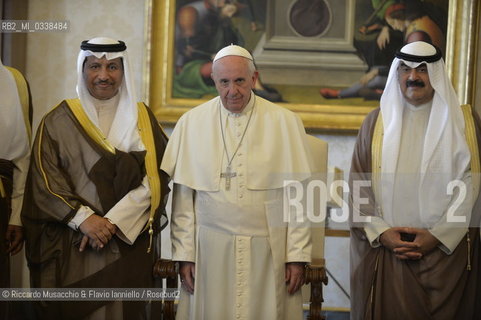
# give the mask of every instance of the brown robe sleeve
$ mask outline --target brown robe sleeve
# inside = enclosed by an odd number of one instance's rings
[[[380,109],[377,109],[368,114],[362,125],[358,134],[353,153],[349,178],[349,182],[350,192],[349,196],[350,202],[350,223],[351,227],[350,256],[351,284],[351,312],[355,312],[354,319],[368,319],[364,315],[368,302],[369,294],[374,278],[373,272],[368,270],[374,270],[377,252],[379,250],[372,250],[361,225],[353,222],[353,203],[352,198],[353,182],[356,180],[370,180],[370,176],[372,169],[371,160],[371,146],[372,136],[377,118]],[[364,205],[360,208],[362,211],[361,215],[374,215],[374,195],[371,188],[361,188],[361,198],[368,198],[371,205]]]
[[[73,189],[73,184],[68,173],[64,168],[66,164],[60,157],[59,144],[52,136],[49,129],[45,124],[45,120],[43,120],[38,130],[34,145],[33,145],[30,169],[26,187],[26,199],[24,200],[26,207],[23,211],[22,216],[27,219],[31,218],[45,222],[50,221],[54,221],[66,223],[72,218],[82,203],[82,201]],[[89,205],[85,200],[82,204]]]
[[[368,114],[362,125],[357,138],[353,153],[349,178],[350,196],[350,217],[351,227],[356,229],[363,226],[354,222],[353,221],[352,209],[353,203],[352,198],[353,184],[355,180],[370,181],[371,179],[372,166],[371,151],[371,145],[372,137],[375,125],[380,109],[376,109]],[[362,187],[360,190],[362,198],[369,198],[369,204],[360,206],[361,215],[375,215],[375,202],[374,195],[371,188]]]

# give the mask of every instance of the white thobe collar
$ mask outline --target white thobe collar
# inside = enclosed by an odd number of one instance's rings
[[[429,102],[416,106],[411,104],[407,102],[405,104],[406,108],[407,108],[412,111],[418,111],[427,109],[432,107],[432,101],[434,100],[430,100]]]
[[[92,97],[92,101],[96,111],[98,119],[98,125],[99,127],[106,137],[108,137],[112,123],[116,114],[117,108],[120,100],[120,96],[118,93],[110,99],[100,100]]]

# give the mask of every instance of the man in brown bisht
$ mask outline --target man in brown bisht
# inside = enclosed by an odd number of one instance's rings
[[[29,87],[23,75],[17,70],[3,65],[1,60],[0,63],[0,171],[0,288],[10,288],[10,256],[19,253],[23,246],[23,230],[20,215],[23,201],[24,187],[28,169],[30,150],[30,139],[31,133],[30,120],[32,111]],[[0,302],[0,319],[10,319],[14,317],[10,302]]]
[[[481,315],[479,299],[480,287],[479,204],[478,200],[480,160],[478,143],[480,138],[479,123],[469,105],[461,106],[446,73],[439,49],[425,42],[417,41],[406,45],[399,50],[391,66],[386,88],[381,98],[380,107],[369,114],[361,127],[353,155],[350,180],[352,208],[351,251],[351,319],[450,319],[479,319]]]
[[[77,87],[78,99],[64,100],[44,117],[39,126],[33,148],[31,165],[27,183],[22,219],[26,233],[26,252],[31,274],[32,288],[140,288],[153,286],[152,267],[159,249],[155,247],[157,236],[166,222],[164,205],[168,191],[167,178],[159,169],[167,139],[153,115],[143,103],[137,103],[125,43],[107,38],[95,38],[82,43],[77,65],[78,77]],[[36,304],[37,317],[41,319],[144,319],[146,303],[142,301],[43,301]]]

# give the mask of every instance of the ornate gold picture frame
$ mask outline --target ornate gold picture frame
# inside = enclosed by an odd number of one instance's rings
[[[176,0],[149,0],[147,11],[147,16],[148,59],[147,99],[156,116],[162,124],[173,125],[183,113],[205,101],[201,99],[176,98],[172,96],[174,62],[175,15]],[[475,32],[479,19],[480,5],[477,0],[450,0],[449,5],[446,50],[446,64],[452,81],[462,103],[471,103],[474,97],[475,77],[475,64],[478,41]],[[281,105],[297,113],[301,118],[307,130],[332,133],[353,133],[357,131],[367,113],[377,106],[377,101],[373,101],[373,106],[360,106],[319,104],[287,103],[278,103]]]

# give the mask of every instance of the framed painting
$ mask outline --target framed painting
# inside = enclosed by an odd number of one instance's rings
[[[254,89],[256,93],[298,114],[308,131],[351,134],[357,131],[367,113],[377,107],[383,85],[368,87],[366,78],[369,73],[383,74],[380,70],[388,68],[394,51],[409,39],[410,31],[409,26],[416,19],[431,19],[426,24],[432,26],[425,31],[434,44],[437,38],[443,50],[448,71],[462,103],[471,103],[474,96],[477,37],[474,32],[480,7],[476,0],[423,0],[346,0],[342,1],[322,0],[148,0],[147,9],[147,97],[150,106],[161,123],[173,126],[182,114],[216,95],[215,88],[209,79],[211,58],[220,48],[231,43],[240,44],[252,52],[260,74],[259,88]],[[416,1],[423,4],[426,17],[408,15]],[[375,52],[388,48],[391,44],[391,53],[386,49],[381,56]],[[389,41],[382,37],[383,32],[389,32]],[[349,89],[352,96],[343,96]],[[360,82],[362,90],[355,91]]]

